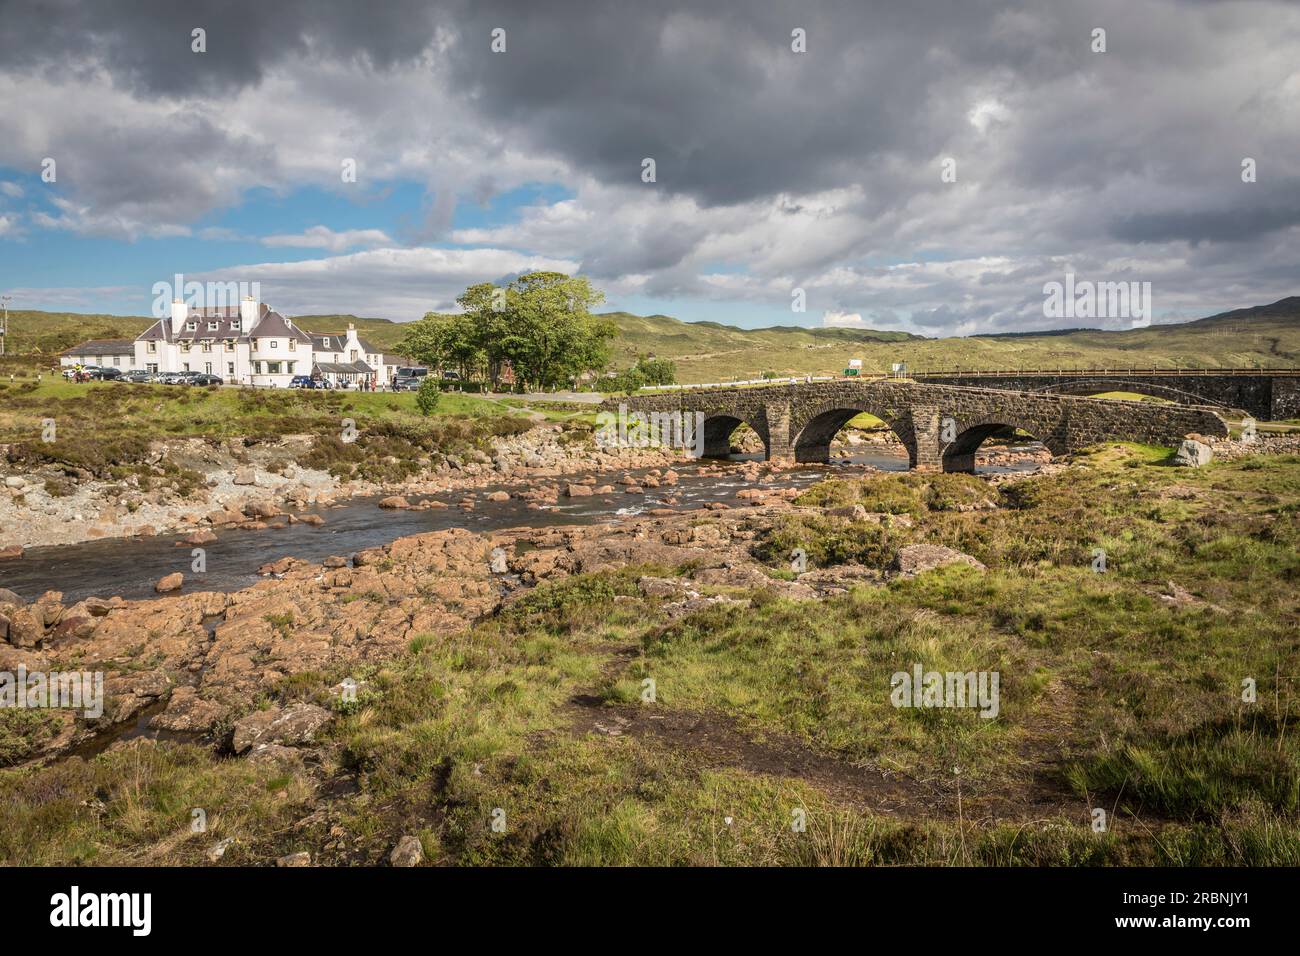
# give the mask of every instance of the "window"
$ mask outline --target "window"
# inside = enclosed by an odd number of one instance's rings
[[[267,362],[267,368],[268,374],[276,375],[280,373],[281,362]]]
[[[197,326],[197,322],[191,321],[186,323],[185,328],[188,331],[192,331],[196,330]]]
[[[254,374],[261,374],[261,367],[262,363],[259,361],[252,362]]]
[[[121,366],[121,356],[113,356],[113,366]]]
[[[233,376],[235,373],[235,363],[231,362],[227,362],[227,374]]]
[[[191,370],[190,367],[189,363],[183,363],[183,368],[182,370],[187,372]]]
[[[202,343],[202,351],[209,354],[212,350],[212,344],[211,340],[204,339]]]
[[[324,349],[330,349],[330,336],[325,336],[322,341]]]
[[[358,358],[358,349],[351,349],[349,353],[350,357],[350,361],[355,362]]]
[[[217,331],[219,328],[219,322],[215,321],[209,321],[207,324],[207,331]]]
[[[238,332],[242,331],[241,326],[241,320],[233,320],[231,323],[231,331]]]
[[[186,353],[190,352],[191,348],[191,342],[185,341],[180,344],[180,350],[182,353]]]
[[[151,374],[157,374],[158,370],[158,366],[157,363],[147,363],[146,370]]]
[[[274,349],[278,348],[278,340],[271,340],[270,345],[270,349]]]
[[[235,349],[235,341],[232,339],[226,339],[224,344],[226,352],[233,352]]]
[[[296,340],[291,338],[288,342],[288,349],[291,351],[296,351]]]
[[[156,353],[157,349],[156,342],[150,341],[147,345],[147,352],[151,354]]]
[[[253,350],[259,350],[259,341],[256,337],[251,340]]]
[[[209,363],[205,363],[205,374],[212,374],[212,367],[213,369],[212,363],[208,362]]]

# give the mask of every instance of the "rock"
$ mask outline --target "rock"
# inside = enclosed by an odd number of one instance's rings
[[[492,549],[490,556],[490,571],[494,574],[506,574],[509,570],[507,559],[507,554],[503,548],[497,547]]]
[[[173,691],[165,710],[151,719],[149,727],[177,732],[199,733],[206,732],[214,724],[226,716],[227,710],[224,706],[200,697],[194,687],[182,686]]]
[[[229,837],[221,840],[209,848],[206,852],[206,856],[209,861],[213,863],[219,862],[224,856],[229,847],[233,845],[235,841],[233,837]]]
[[[309,852],[305,851],[301,851],[278,858],[276,862],[277,867],[307,867],[311,866],[311,857]]]
[[[322,516],[315,514],[307,514],[299,517],[297,520],[303,523],[313,526],[320,526],[326,522]]]
[[[186,545],[200,545],[209,544],[217,540],[217,536],[211,530],[201,529],[193,533],[183,540]]]
[[[868,514],[865,507],[859,503],[853,505],[826,509],[825,513],[829,516],[847,517],[853,520],[866,520]]]
[[[13,611],[9,616],[7,639],[10,644],[19,648],[33,648],[44,639],[44,626],[43,617],[31,608],[24,607]]]
[[[1212,449],[1207,445],[1193,439],[1187,439],[1182,442],[1175,454],[1174,461],[1176,465],[1188,467],[1200,467],[1209,463],[1213,456]]]
[[[232,747],[236,753],[242,753],[255,746],[277,744],[283,746],[300,746],[312,742],[320,728],[332,719],[330,712],[315,704],[297,703],[280,710],[275,708],[256,712],[236,722],[232,739]]]
[[[899,551],[891,565],[891,569],[904,576],[913,576],[920,573],[954,563],[962,563],[982,571],[987,569],[981,562],[971,556],[943,546],[926,544],[907,545]]]
[[[331,569],[344,568],[348,566],[348,559],[341,556],[328,556],[322,562],[322,567]]]
[[[23,557],[24,551],[23,547],[19,545],[13,545],[0,548],[0,560],[8,560],[19,559]]]
[[[510,497],[509,493],[504,491],[495,491],[490,493],[486,496],[486,500],[496,502],[508,501]]]
[[[588,485],[575,484],[571,483],[566,486],[565,495],[570,498],[591,496],[593,493],[593,488]]]
[[[244,513],[251,517],[258,518],[272,518],[278,516],[282,513],[279,507],[271,501],[257,501],[252,502],[245,506]]]
[[[26,480],[20,476],[7,476],[4,480],[5,487],[19,489],[26,487]]]
[[[256,484],[256,473],[254,469],[250,467],[237,468],[232,479],[233,484],[237,485],[248,486]]]
[[[389,860],[391,865],[395,867],[414,867],[422,863],[424,858],[422,846],[419,838],[413,835],[404,835],[399,841],[390,854]]]
[[[17,607],[22,607],[25,603],[24,599],[14,591],[4,588],[0,588],[0,605],[11,605]]]
[[[182,587],[183,583],[184,577],[182,572],[175,572],[161,578],[155,585],[155,591],[158,593],[165,593],[178,590]]]
[[[408,509],[412,506],[404,496],[391,496],[383,499],[378,503],[378,507],[383,509],[402,510]]]

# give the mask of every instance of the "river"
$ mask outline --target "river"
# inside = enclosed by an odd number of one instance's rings
[[[183,532],[143,538],[107,538],[71,545],[29,548],[21,559],[0,564],[0,585],[30,600],[49,590],[62,591],[67,604],[90,596],[136,598],[153,597],[155,582],[174,571],[184,572],[186,590],[234,591],[256,582],[258,567],[289,555],[313,562],[335,554],[344,556],[409,535],[457,527],[485,533],[507,528],[593,524],[654,509],[693,510],[710,501],[737,504],[736,493],[753,485],[736,474],[699,474],[699,464],[689,461],[672,464],[680,477],[677,486],[648,489],[639,495],[615,494],[566,499],[538,511],[517,498],[495,503],[484,498],[489,492],[520,487],[508,484],[428,496],[449,503],[449,508],[420,511],[378,509],[376,497],[355,498],[326,509],[309,509],[326,519],[322,526],[294,523],[280,530],[216,529],[217,541],[205,545],[206,574],[191,573],[191,546],[177,544]],[[907,457],[874,450],[824,465],[810,465],[775,474],[775,480],[761,486],[770,489],[806,487],[829,476],[861,474],[865,465],[881,471],[907,471]],[[986,473],[1034,470],[1033,461],[979,469]],[[475,509],[468,512],[455,504],[466,496],[475,498]],[[548,481],[559,484],[582,481],[581,475]],[[734,455],[733,461],[753,460],[761,456]],[[597,478],[600,483],[614,480],[607,472]],[[644,474],[646,470],[631,470],[630,475]]]

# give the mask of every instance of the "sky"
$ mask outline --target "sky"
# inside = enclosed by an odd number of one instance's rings
[[[606,296],[605,308],[740,325],[864,326],[933,336],[1186,320],[1300,293],[1300,3],[1172,0],[829,2],[561,0],[354,3],[319,0],[0,0],[0,289],[14,309],[149,314],[162,281],[258,282],[262,299],[286,314],[344,313],[404,320],[451,309],[465,287],[543,269],[587,276]],[[1045,284],[1075,281],[1151,283],[1148,315],[1108,314],[1085,320],[1045,310]]]

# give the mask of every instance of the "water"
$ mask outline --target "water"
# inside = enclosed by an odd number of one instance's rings
[[[146,538],[100,539],[73,545],[29,548],[22,559],[0,563],[0,585],[30,600],[47,590],[62,591],[68,604],[90,596],[153,597],[155,582],[174,571],[184,572],[186,593],[200,590],[233,591],[255,583],[259,566],[289,556],[317,562],[330,555],[344,556],[409,535],[458,527],[485,533],[507,528],[594,524],[655,509],[693,510],[712,500],[737,505],[736,492],[756,485],[743,479],[739,473],[699,474],[700,462],[674,463],[681,480],[675,487],[647,488],[644,494],[624,494],[620,485],[614,494],[560,500],[543,510],[531,509],[520,499],[491,503],[484,498],[491,491],[521,487],[508,484],[430,496],[409,496],[413,504],[425,497],[449,503],[449,508],[423,511],[386,510],[377,508],[378,497],[356,498],[335,507],[309,510],[325,518],[323,526],[296,523],[279,530],[216,529],[217,540],[204,546],[207,572],[191,573],[191,546],[176,543],[183,533]],[[810,465],[777,474],[775,480],[758,486],[766,489],[805,488],[830,475],[860,473],[858,466],[867,465],[882,471],[907,471],[907,457],[873,449],[826,465]],[[584,477],[598,485],[614,482],[621,472]],[[538,482],[560,486],[585,479],[576,475]],[[1032,461],[983,471],[1033,470]],[[475,511],[464,511],[455,503],[466,497],[475,498]],[[759,455],[735,455],[733,461],[755,460]],[[644,475],[649,469],[629,471],[633,476]]]

